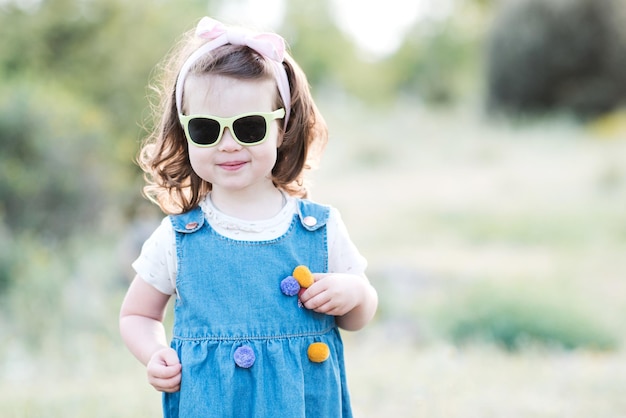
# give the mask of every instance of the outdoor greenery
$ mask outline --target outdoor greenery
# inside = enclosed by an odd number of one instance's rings
[[[362,417],[537,416],[620,416],[626,414],[624,324],[620,320],[626,313],[626,168],[626,115],[623,96],[581,117],[564,100],[541,101],[540,113],[518,96],[508,110],[505,101],[517,92],[498,90],[501,76],[525,94],[559,71],[559,67],[535,65],[517,81],[526,39],[517,37],[519,49],[512,48],[506,36],[530,29],[510,16],[512,3],[536,14],[537,1],[456,0],[452,15],[415,22],[398,49],[383,57],[370,57],[335,23],[331,1],[286,0],[285,18],[279,29],[289,43],[293,55],[304,68],[332,135],[320,169],[313,174],[313,198],[336,206],[369,264],[368,274],[381,295],[380,310],[373,324],[360,333],[345,333],[349,377],[356,409]],[[120,417],[159,416],[159,396],[146,384],[143,369],[124,348],[117,331],[118,309],[132,274],[130,264],[162,214],[141,196],[142,176],[134,161],[141,141],[153,122],[148,112],[156,66],[185,30],[192,29],[201,15],[216,15],[225,0],[38,0],[28,1],[0,1],[0,243],[0,417]],[[605,39],[582,36],[570,38],[608,49]],[[564,19],[548,20],[550,25],[569,24]],[[569,3],[549,0],[547,7]],[[586,24],[585,15],[570,12]],[[568,2],[577,7],[589,1]],[[590,89],[590,97],[604,99]]]
[[[539,286],[535,283],[521,283],[509,282],[505,284],[481,283],[451,296],[450,302],[440,314],[444,329],[455,343],[464,343],[480,341],[493,342],[508,350],[516,351],[538,344],[550,347],[570,349],[585,348],[604,350],[616,348],[619,342],[616,333],[605,325],[602,317],[588,307],[579,295],[571,295],[566,292],[567,282],[552,284],[559,286],[552,289],[545,285]]]
[[[153,122],[149,111],[150,85],[158,64],[184,31],[193,28],[199,17],[219,8],[219,1],[189,1],[181,8],[179,2],[138,0],[130,3],[120,0],[42,0],[28,3],[7,1],[0,4],[0,33],[4,46],[0,51],[0,127],[3,149],[0,159],[0,217],[8,240],[21,239],[22,233],[38,237],[42,245],[55,245],[77,233],[98,235],[106,222],[109,231],[113,220],[121,227],[146,211],[156,214],[140,196],[142,177],[134,161],[140,142]],[[453,19],[426,36],[410,36],[401,51],[385,60],[372,62],[360,56],[354,43],[334,23],[328,3],[300,1],[288,1],[283,28],[293,54],[305,69],[315,91],[341,91],[380,106],[390,103],[398,93],[435,102],[448,102],[460,96],[460,86],[454,80],[471,70],[469,50],[476,47],[476,39],[460,42]],[[12,273],[16,259],[7,257],[0,265],[0,285],[7,286],[18,277]],[[444,66],[443,59],[457,64]]]
[[[626,94],[626,81],[623,76],[623,69],[626,65],[626,2],[622,0],[574,0],[566,1],[523,0],[502,2],[490,35],[487,51],[488,94],[491,108],[495,111],[524,112],[539,112],[559,107],[583,117],[595,116],[624,103]]]

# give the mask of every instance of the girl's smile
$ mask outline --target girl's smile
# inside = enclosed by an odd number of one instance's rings
[[[218,166],[227,171],[236,171],[240,169],[246,165],[248,163],[245,161],[228,161],[230,162],[226,162],[217,164]]]

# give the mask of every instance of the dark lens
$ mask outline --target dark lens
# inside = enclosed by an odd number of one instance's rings
[[[260,141],[265,137],[266,131],[266,123],[264,117],[256,115],[246,116],[234,121],[233,128],[235,135],[239,141],[243,143],[252,144]]]
[[[205,118],[194,118],[189,121],[188,128],[190,138],[195,143],[199,145],[210,145],[215,143],[219,136],[220,130],[220,123],[214,120]]]

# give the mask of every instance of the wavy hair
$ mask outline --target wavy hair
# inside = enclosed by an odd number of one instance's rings
[[[155,127],[144,140],[137,160],[144,173],[146,184],[143,190],[145,196],[158,205],[166,213],[170,214],[187,212],[197,206],[211,190],[212,185],[198,176],[193,170],[189,159],[188,144],[182,127],[179,121],[176,107],[175,90],[176,79],[182,65],[188,56],[200,47],[203,41],[194,36],[194,31],[189,31],[160,65],[160,78],[152,88],[156,93],[157,101],[152,107]],[[274,186],[296,197],[306,197],[308,193],[303,173],[317,165],[328,140],[327,126],[312,97],[307,79],[303,71],[287,52],[283,63],[289,82],[291,98],[291,112],[287,126],[280,125],[279,135],[282,135],[282,142],[277,151],[277,159],[271,173]],[[212,51],[196,62],[189,72],[194,75],[219,75],[244,80],[274,79],[274,70],[264,57],[248,47],[227,44]],[[277,86],[275,97],[276,107],[284,107]]]

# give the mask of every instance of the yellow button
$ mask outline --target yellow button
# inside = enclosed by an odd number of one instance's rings
[[[321,363],[327,360],[330,354],[329,347],[325,343],[319,342],[315,342],[310,345],[307,351],[307,354],[310,360],[311,361],[317,363]]]

